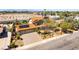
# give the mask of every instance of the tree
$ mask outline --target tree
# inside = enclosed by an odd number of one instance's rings
[[[54,20],[46,19],[45,18],[44,23],[47,24],[48,28],[53,29],[57,27],[58,25]]]
[[[73,27],[71,23],[65,22],[64,22],[60,24],[60,26],[62,29],[63,30],[71,29]]]
[[[73,25],[74,23],[74,27],[79,29],[79,20],[74,20]]]
[[[47,13],[46,15],[46,9],[44,9],[44,15],[46,18]]]

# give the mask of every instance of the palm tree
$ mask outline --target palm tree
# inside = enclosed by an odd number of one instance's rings
[[[44,15],[46,18],[47,13],[46,15],[46,9],[44,9]]]
[[[50,13],[52,17],[53,13],[53,12],[51,11]]]

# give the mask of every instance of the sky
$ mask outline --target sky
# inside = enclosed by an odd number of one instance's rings
[[[50,10],[55,11],[64,11],[62,10],[66,11],[68,10],[69,11],[77,11],[78,10],[79,12],[79,0],[0,0],[0,11],[12,11],[16,10],[17,11],[23,11],[27,10],[32,11],[44,11],[42,10],[47,9],[48,11],[52,11]]]
[[[46,9],[50,11],[53,10],[51,11],[56,11],[56,10],[60,11],[65,10],[66,11],[67,10],[71,11],[75,11],[79,10],[79,0],[0,0],[0,11],[6,11],[6,10],[10,11],[14,10],[21,11],[22,10],[23,11],[27,10],[32,11],[40,11],[44,9]]]
[[[0,9],[0,11],[44,11],[44,9]],[[79,9],[45,9],[48,11],[79,11]]]

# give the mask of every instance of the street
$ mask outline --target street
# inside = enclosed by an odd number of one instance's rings
[[[78,31],[76,32],[75,32],[71,34],[66,35],[62,37],[52,40],[51,39],[53,39],[52,37],[50,40],[51,41],[49,41],[42,43],[40,41],[40,43],[36,45],[32,44],[31,47],[27,48],[27,46],[26,46],[23,48],[21,49],[28,50],[75,50],[79,49],[79,31]],[[33,47],[33,45],[34,45],[34,46]]]

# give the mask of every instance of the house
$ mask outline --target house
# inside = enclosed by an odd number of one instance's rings
[[[5,30],[7,30],[6,27],[2,26],[0,26],[0,38],[4,38],[8,36],[8,32]]]
[[[67,16],[69,17],[64,17],[65,20],[73,20],[74,18],[74,16]]]
[[[56,20],[59,20],[60,18],[60,16],[56,15],[51,15],[53,16],[49,15],[49,18]]]
[[[74,19],[75,20],[79,20],[79,16],[75,16]]]
[[[15,27],[16,25],[16,31],[19,32],[30,30],[35,29],[39,27],[43,27],[47,25],[45,24],[43,24],[43,17],[35,17],[31,18],[27,24],[21,24],[17,25],[16,23]]]

